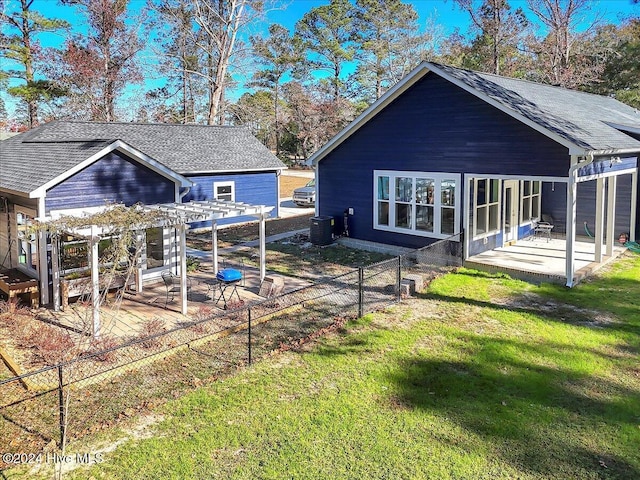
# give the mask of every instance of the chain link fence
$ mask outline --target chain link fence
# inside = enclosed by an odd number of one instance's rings
[[[170,330],[136,338],[123,345],[84,355],[67,362],[16,377],[0,380],[0,437],[8,440],[3,447],[6,452],[38,452],[57,449],[63,438],[72,439],[108,428],[131,417],[153,411],[155,407],[203,384],[229,374],[235,370],[275,350],[291,348],[327,329],[399,301],[401,281],[406,274],[419,274],[429,280],[454,266],[461,265],[460,237],[453,237],[393,259],[357,269],[319,283],[239,308],[181,324]]]

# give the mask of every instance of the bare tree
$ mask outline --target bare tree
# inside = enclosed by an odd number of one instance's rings
[[[239,32],[263,13],[263,2],[259,0],[192,0],[194,20],[198,27],[200,35],[195,41],[203,56],[198,73],[206,79],[208,102],[207,109],[207,124],[222,123],[221,106],[223,102],[225,90],[230,82],[229,69],[232,58],[236,50]]]
[[[75,5],[88,18],[89,32],[85,35],[78,34],[68,41],[57,71],[57,79],[70,90],[72,99],[71,108],[81,115],[89,115],[92,120],[115,121],[115,104],[125,87],[129,84],[141,81],[140,68],[136,56],[143,47],[140,37],[139,27],[145,23],[141,17],[134,22],[127,22],[129,13],[128,8],[129,0],[62,0],[64,4]]]
[[[531,47],[538,59],[537,64],[541,74],[541,80],[551,84],[572,88],[589,83],[601,73],[604,67],[604,62],[599,59],[599,53],[590,49],[594,45],[587,41],[600,23],[601,19],[598,15],[589,21],[588,27],[580,33],[577,30],[577,25],[585,21],[592,4],[589,0],[528,0],[528,6],[548,30],[546,36],[540,41],[534,43]]]

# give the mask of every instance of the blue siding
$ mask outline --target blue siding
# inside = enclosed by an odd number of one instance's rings
[[[418,247],[433,243],[433,239],[406,234],[382,232],[373,229],[373,170],[417,171],[465,173],[566,176],[570,159],[567,149],[461,89],[434,74],[428,74],[319,162],[319,214],[335,216],[340,226],[344,209],[354,207],[354,216],[349,218],[352,237],[410,247]],[[460,196],[464,199],[464,185],[460,185]]]
[[[542,197],[542,213],[552,215],[555,224],[554,232],[565,233],[566,213],[566,183],[556,183],[554,187],[551,183],[544,183]],[[595,227],[595,215],[596,181],[580,182],[577,187],[576,210],[576,235],[586,235],[583,222],[587,222],[589,229],[593,234]],[[630,226],[631,175],[623,175],[618,177],[617,183],[615,236],[622,232],[629,232]]]
[[[213,182],[235,182],[235,201],[256,205],[273,206],[277,208],[271,212],[271,217],[278,217],[278,207],[277,177],[275,172],[262,172],[258,173],[244,173],[221,175],[200,175],[188,177],[194,184],[189,193],[183,201],[187,202],[193,200],[213,200]],[[218,220],[218,224],[222,225],[246,221],[255,220],[255,217],[249,216]],[[211,222],[198,222],[191,224],[191,228],[203,228],[211,226]]]
[[[100,206],[106,203],[118,202],[130,205],[140,202],[146,204],[153,204],[175,201],[175,182],[159,174],[118,152],[111,152],[101,159],[52,188],[47,192],[46,203],[47,214],[51,209],[65,209]]]

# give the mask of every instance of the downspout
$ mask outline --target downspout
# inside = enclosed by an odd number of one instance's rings
[[[593,151],[589,152],[585,152],[586,161],[582,162],[577,162],[571,165],[568,171],[567,198],[567,226],[566,249],[566,286],[570,288],[574,287],[574,273],[575,269],[574,260],[575,243],[576,213],[576,208],[575,204],[576,200],[576,189],[577,181],[576,174],[579,169],[593,163],[595,156],[600,152]]]
[[[179,193],[180,204],[181,203],[183,203],[183,200],[186,195],[188,195],[191,189],[191,188],[189,185],[187,188],[186,186],[184,191]]]

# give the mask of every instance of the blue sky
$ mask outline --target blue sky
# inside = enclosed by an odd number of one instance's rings
[[[444,30],[444,34],[448,35],[458,28],[462,34],[467,34],[469,27],[469,19],[467,14],[459,9],[452,0],[411,0],[406,2],[412,4],[418,13],[420,25],[423,29],[431,16]],[[311,8],[328,3],[328,0],[290,0],[285,8],[268,11],[266,21],[257,25],[253,26],[252,34],[260,34],[266,31],[270,23],[280,23],[292,31],[296,22]],[[640,5],[632,4],[631,0],[593,0],[592,5],[592,14],[585,18],[582,28],[586,27],[594,17],[596,13],[602,15],[604,20],[613,23],[617,23],[622,19],[631,15],[640,15]],[[72,30],[79,33],[87,30],[86,26],[82,24],[82,18],[75,15],[75,8],[60,5],[57,0],[34,0],[33,8],[48,17],[66,19],[72,26]],[[60,35],[49,35],[41,35],[42,45],[60,47],[65,39]],[[4,92],[1,92],[10,114],[14,107],[13,99]],[[511,0],[510,3],[513,8],[523,7],[526,11],[526,0]],[[147,81],[146,88],[158,86],[162,83],[161,79],[151,79]],[[147,2],[143,0],[132,0],[130,5],[134,8],[140,8]],[[228,92],[228,98],[235,99],[243,90],[238,90],[235,94]],[[145,88],[139,87],[136,94],[142,94]],[[18,0],[4,0],[8,3]]]

